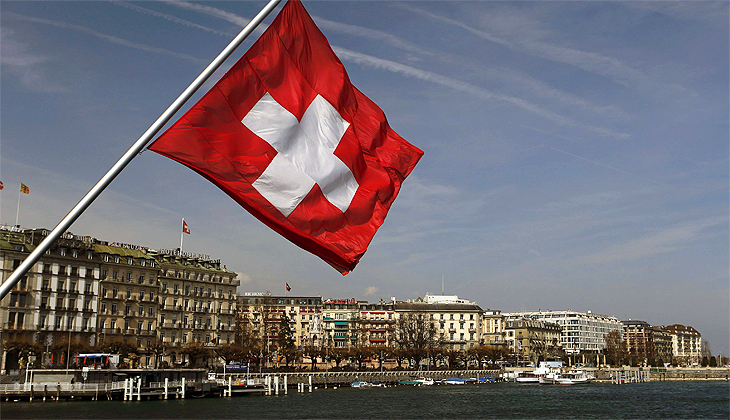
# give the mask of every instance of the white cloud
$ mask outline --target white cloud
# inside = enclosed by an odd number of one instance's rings
[[[365,289],[365,296],[375,296],[379,291],[380,290],[376,287],[374,286],[370,286]]]
[[[66,92],[70,89],[54,81],[49,80],[46,74],[45,65],[52,65],[50,57],[41,55],[31,52],[30,46],[15,39],[15,33],[12,29],[8,28],[6,23],[0,30],[0,41],[2,45],[2,53],[0,56],[0,62],[6,71],[15,76],[20,80],[21,85],[29,90],[46,93]]]
[[[635,260],[659,254],[676,252],[687,248],[695,241],[703,237],[703,232],[707,229],[727,223],[727,218],[710,218],[678,224],[653,231],[643,236],[621,244],[614,245],[602,251],[585,256],[572,259],[565,262],[565,266],[600,264]],[[709,235],[718,234],[714,232]]]

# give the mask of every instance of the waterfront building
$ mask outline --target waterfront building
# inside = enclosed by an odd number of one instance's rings
[[[561,346],[566,353],[571,354],[587,353],[592,354],[602,352],[605,347],[605,336],[612,331],[618,331],[623,335],[623,325],[619,319],[612,316],[597,314],[590,312],[578,312],[570,310],[564,311],[538,310],[539,311],[505,313],[505,321],[518,320],[525,318],[529,318],[546,322],[558,324],[561,328]]]
[[[183,353],[177,349],[191,343],[199,343],[208,347],[234,343],[236,330],[237,295],[236,289],[240,282],[237,278],[237,274],[227,269],[220,261],[205,255],[181,253],[177,250],[159,250],[146,249],[147,254],[154,257],[158,270],[157,281],[159,285],[159,339],[166,347],[171,348],[170,362],[179,363],[178,357]]]
[[[101,267],[98,321],[99,344],[104,344],[112,342],[125,342],[136,346],[143,355],[140,361],[142,366],[149,366],[151,359],[151,349],[158,341],[159,289],[157,278],[158,272],[155,259],[146,253],[144,249],[137,246],[95,241],[93,248],[94,252],[101,260]]]
[[[666,328],[659,326],[653,326],[652,331],[655,354],[655,362],[660,361],[667,364],[671,363],[673,359],[672,336]]]
[[[359,339],[362,345],[376,347],[392,347],[392,343],[396,316],[394,303],[381,300],[376,303],[358,302],[358,328]]]
[[[29,271],[0,303],[0,340],[3,346],[0,370],[17,369],[19,365],[31,362],[36,366],[46,366],[62,362],[57,356],[54,361],[52,350],[61,343],[77,343],[81,345],[92,346],[96,344],[96,325],[98,304],[99,266],[100,261],[93,251],[91,238],[64,233]],[[3,282],[50,232],[45,229],[29,229],[2,226],[0,230],[0,265]],[[13,343],[38,344],[46,350],[41,355],[33,356],[34,360],[19,360],[17,350],[5,348],[5,344]]]
[[[507,320],[505,326],[506,338],[510,352],[517,355],[520,359],[524,360],[531,361],[536,365],[540,359],[544,360],[549,357],[554,357],[559,356],[561,339],[561,327],[556,324],[528,318],[523,318],[518,320]]]
[[[496,310],[486,309],[481,316],[481,336],[480,343],[485,345],[500,346],[506,347],[507,345],[504,317],[500,310]]]
[[[672,343],[673,359],[672,363],[679,365],[695,365],[700,363],[702,356],[702,338],[700,333],[694,328],[690,326],[686,326],[679,324],[675,324],[663,327],[668,331],[671,336]]]
[[[307,346],[321,347],[323,343],[322,310],[323,303],[321,296],[273,296],[267,292],[244,292],[244,294],[238,297],[238,319],[242,330],[262,340],[262,345],[271,346],[279,337],[279,330],[282,318],[286,318],[296,346],[300,349]]]
[[[623,336],[627,346],[628,356],[634,363],[643,364],[650,364],[654,361],[655,353],[653,328],[647,322],[638,320],[622,321],[623,327]]]
[[[324,333],[327,341],[326,346],[337,348],[347,348],[362,345],[364,339],[361,329],[359,309],[359,303],[354,299],[330,299],[324,300],[323,309],[323,319]]]
[[[455,296],[435,296],[427,294],[425,300],[420,298],[415,301],[396,302],[395,310],[398,315],[417,312],[425,313],[435,325],[445,347],[449,349],[462,350],[470,349],[480,344],[481,321],[483,310],[477,303],[462,300]]]

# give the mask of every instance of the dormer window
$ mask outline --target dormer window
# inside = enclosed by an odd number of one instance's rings
[[[133,259],[132,257],[128,257],[127,260],[127,262],[129,265],[133,265]]]
[[[109,262],[109,256],[108,254],[104,254],[103,257],[103,259],[105,262]]]
[[[66,249],[65,247],[61,247],[60,250],[60,255],[62,256],[66,256]]]
[[[140,264],[142,267],[146,266],[146,260],[144,259],[140,259]]]
[[[115,263],[119,263],[119,256],[114,256],[114,261]]]

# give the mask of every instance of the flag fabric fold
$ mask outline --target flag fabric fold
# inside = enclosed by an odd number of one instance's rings
[[[352,270],[365,252],[399,192],[402,183],[415,167],[424,152],[406,141],[390,128],[383,112],[377,105],[351,84],[345,69],[299,0],[290,0],[268,28],[246,53],[210,91],[152,144],[149,149],[182,163],[214,183],[258,219],[300,247],[320,257],[344,274]]]
[[[184,219],[182,221],[182,232],[186,234],[190,234],[190,230],[188,225]]]

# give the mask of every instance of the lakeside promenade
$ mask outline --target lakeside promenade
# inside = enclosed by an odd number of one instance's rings
[[[529,371],[534,368],[506,368],[499,370],[455,370],[397,371],[303,372],[233,373],[213,373],[204,369],[174,370],[150,369],[102,370],[86,371],[86,377],[95,381],[85,381],[83,370],[70,370],[67,375],[65,370],[36,370],[12,383],[0,383],[0,400],[5,401],[111,400],[132,401],[200,397],[229,397],[253,394],[276,395],[292,392],[310,392],[314,389],[349,387],[351,383],[358,381],[379,382],[390,385],[416,378],[426,377],[438,380],[454,377],[462,379],[492,377],[497,381],[515,371]],[[613,382],[616,377],[626,378],[625,385],[634,382],[663,381],[730,381],[730,368],[643,368],[619,367],[615,368],[587,368],[595,377],[597,382]],[[9,380],[7,376],[2,378],[3,382]]]

